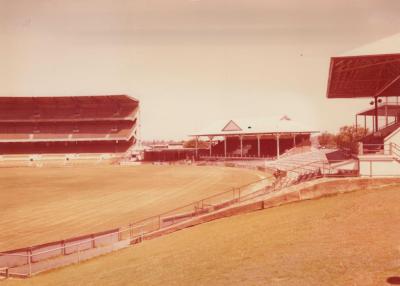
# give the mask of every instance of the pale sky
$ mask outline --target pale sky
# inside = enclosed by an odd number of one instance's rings
[[[141,100],[143,139],[181,139],[219,119],[233,119],[237,117],[267,117],[284,114],[315,129],[334,131],[341,125],[353,123],[355,112],[369,107],[369,99],[357,100],[326,100],[327,77],[330,57],[400,32],[400,0],[296,0],[292,1],[252,0],[141,0],[80,1],[68,0],[0,0],[0,96],[27,96],[44,95],[51,96],[125,93]]]

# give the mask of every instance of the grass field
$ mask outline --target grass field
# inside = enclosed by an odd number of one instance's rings
[[[4,285],[162,285],[317,285],[372,285],[388,285],[385,281],[390,276],[400,276],[400,207],[400,186],[357,192],[316,200],[297,203],[215,221],[167,235],[124,250],[77,265],[64,268],[40,275],[27,280],[8,280]]]
[[[117,166],[75,167],[11,168],[0,168],[0,251],[38,244],[117,227],[181,206],[228,189],[259,180],[262,173],[243,169],[212,167],[143,165],[128,167]]]

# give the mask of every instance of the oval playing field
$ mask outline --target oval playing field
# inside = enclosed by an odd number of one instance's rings
[[[62,285],[66,286],[83,285],[252,285],[288,285],[311,286],[361,285],[365,286],[388,285],[387,279],[400,276],[399,243],[400,231],[398,227],[400,214],[398,203],[400,199],[399,185],[366,190],[314,200],[310,200],[215,221],[179,231],[100,258],[88,261],[82,264],[64,268],[40,275],[27,280],[7,280],[4,285]]]
[[[220,192],[258,180],[265,174],[249,170],[231,168],[200,166],[168,166],[142,165],[140,166],[115,166],[40,168],[2,168],[0,174],[0,208],[1,212],[0,221],[2,228],[0,234],[0,251],[33,245],[117,227],[167,211]]]

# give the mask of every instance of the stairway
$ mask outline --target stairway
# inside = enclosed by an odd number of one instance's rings
[[[385,126],[380,129],[376,132],[372,133],[368,135],[362,139],[362,142],[364,146],[364,150],[368,153],[376,153],[382,150],[385,138],[395,131],[400,127],[400,122],[396,122]]]

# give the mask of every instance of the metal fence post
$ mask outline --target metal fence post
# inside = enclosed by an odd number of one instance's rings
[[[66,255],[66,247],[65,240],[63,240],[62,243],[62,255]]]
[[[32,250],[33,249],[29,248],[28,257],[28,265],[29,263],[28,272],[29,270],[28,275],[30,278],[32,274]]]
[[[78,255],[78,263],[80,263],[80,244],[78,244],[77,257]]]

